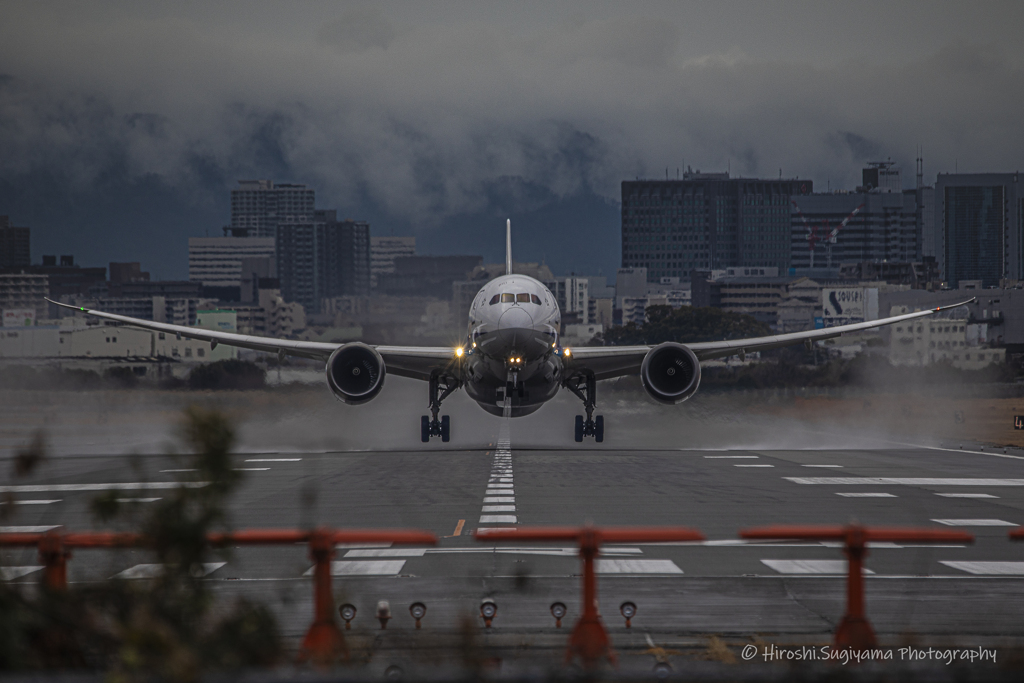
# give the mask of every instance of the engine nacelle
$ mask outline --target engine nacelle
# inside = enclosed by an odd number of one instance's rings
[[[640,371],[640,375],[643,386],[649,395],[658,402],[669,404],[676,404],[686,400],[697,391],[701,377],[700,364],[696,356],[688,347],[677,343],[665,342],[650,350],[643,360]]]
[[[326,373],[329,386],[336,397],[347,404],[356,405],[370,401],[379,394],[383,386],[386,373],[385,363],[377,351],[371,347],[361,343],[353,342],[341,346],[332,353],[326,364]]]

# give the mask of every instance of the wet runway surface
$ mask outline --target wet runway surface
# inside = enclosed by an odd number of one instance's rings
[[[739,530],[768,524],[860,524],[964,530],[977,536],[974,544],[877,543],[865,561],[868,614],[883,642],[894,644],[911,637],[933,642],[1018,646],[1024,636],[1024,545],[1008,541],[1007,532],[1024,522],[1024,452],[955,444],[915,443],[885,435],[832,434],[820,441],[773,448],[756,447],[737,429],[730,448],[728,424],[702,423],[704,431],[727,435],[710,447],[686,448],[675,434],[646,440],[655,446],[623,447],[623,439],[577,445],[545,434],[546,423],[484,417],[472,424],[476,432],[452,443],[370,449],[356,435],[346,437],[350,448],[332,448],[328,438],[313,447],[249,416],[232,461],[245,477],[229,508],[232,528],[416,528],[438,535],[437,547],[373,545],[339,547],[333,568],[335,599],[358,607],[351,636],[381,644],[381,638],[419,638],[429,650],[431,634],[456,634],[465,620],[478,625],[480,600],[491,598],[500,606],[492,629],[479,635],[488,643],[558,649],[579,612],[580,562],[571,543],[479,543],[471,535],[476,528],[555,525],[684,526],[701,530],[707,542],[609,545],[598,564],[601,610],[617,648],[644,651],[654,642],[684,648],[714,633],[740,643],[758,637],[825,644],[843,612],[846,564],[836,542],[742,542]],[[90,426],[93,435],[84,448],[65,425],[51,431],[51,456],[32,476],[2,481],[6,530],[96,529],[89,503],[99,492],[112,488],[140,514],[180,481],[194,480],[185,459],[170,454],[171,431],[153,431],[145,418]],[[300,638],[312,616],[311,562],[303,545],[234,548],[212,554],[205,579],[224,600],[243,595],[272,605],[288,637]],[[159,569],[145,550],[78,550],[69,564],[69,581],[143,580]],[[39,564],[33,549],[0,551],[4,577],[27,585],[39,579]],[[656,427],[650,418],[609,411],[609,424],[635,436]],[[373,616],[378,600],[389,600],[394,618],[383,634]],[[428,605],[423,631],[416,632],[406,608],[416,600]],[[556,630],[548,606],[557,599],[567,605],[566,629]],[[617,608],[626,599],[638,605],[632,629],[627,630]],[[102,453],[103,432],[131,440]],[[570,415],[572,404],[555,408]]]

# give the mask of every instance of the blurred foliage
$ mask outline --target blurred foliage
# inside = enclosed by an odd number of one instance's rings
[[[772,334],[769,327],[750,316],[729,312],[718,308],[685,306],[675,309],[668,305],[647,307],[645,324],[639,326],[631,322],[623,326],[611,328],[604,333],[603,340],[606,345],[658,344],[664,342],[692,343],[762,336]]]
[[[281,660],[283,650],[275,618],[267,607],[240,600],[229,606],[216,605],[208,582],[203,581],[204,565],[216,557],[204,540],[209,532],[227,531],[226,506],[243,475],[232,467],[230,455],[235,433],[222,413],[191,408],[185,411],[181,427],[181,439],[189,448],[188,469],[195,469],[195,478],[143,508],[118,502],[120,493],[112,490],[97,497],[91,507],[99,521],[123,520],[144,536],[148,548],[165,570],[158,577],[147,580],[111,580],[96,584],[72,584],[67,591],[22,591],[0,582],[0,671],[46,669],[81,669],[107,672],[108,680],[118,683],[155,679],[190,682],[207,670],[271,666]],[[41,436],[27,451],[43,449]]]
[[[263,389],[266,384],[266,371],[253,362],[230,359],[197,366],[191,372],[188,379],[188,388],[196,390],[240,390]]]

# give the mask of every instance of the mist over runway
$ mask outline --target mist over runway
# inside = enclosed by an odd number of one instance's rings
[[[424,632],[450,633],[489,596],[501,606],[489,639],[515,636],[555,652],[566,633],[554,630],[547,606],[556,599],[568,605],[570,623],[579,613],[579,560],[569,544],[481,544],[470,536],[475,528],[503,525],[667,525],[699,528],[709,540],[695,543],[607,546],[599,563],[601,609],[618,649],[646,650],[646,637],[686,649],[711,632],[746,643],[754,635],[826,642],[843,610],[845,561],[837,544],[810,542],[742,542],[738,530],[769,524],[846,524],[964,529],[976,535],[975,545],[876,544],[866,559],[868,613],[884,644],[905,636],[1004,645],[1024,635],[1018,609],[1024,596],[1024,548],[1007,541],[1007,530],[1024,523],[1024,452],[936,443],[880,432],[773,420],[764,414],[723,411],[729,396],[698,397],[676,410],[644,403],[627,391],[605,390],[601,404],[609,428],[605,444],[574,444],[570,427],[576,402],[557,399],[533,416],[509,421],[510,457],[498,446],[503,422],[458,395],[444,405],[453,422],[451,444],[418,444],[418,420],[427,402],[393,377],[377,402],[357,409],[334,402],[327,391],[302,389],[206,394],[148,392],[22,393],[10,405],[1,429],[7,459],[40,427],[45,431],[49,456],[31,476],[3,481],[5,529],[97,529],[88,508],[98,490],[116,486],[140,510],[178,480],[189,480],[174,434],[181,407],[191,402],[220,407],[235,418],[240,438],[233,461],[246,477],[229,509],[233,528],[419,528],[438,535],[438,547],[340,547],[334,564],[336,598],[358,606],[354,633],[374,637],[376,601],[389,600],[396,615],[389,637],[414,633],[404,606],[418,599],[429,606]],[[289,637],[301,637],[312,611],[306,546],[231,549],[206,567],[207,578],[224,599],[243,596],[271,604]],[[142,580],[156,571],[146,550],[78,551],[68,565],[71,583],[116,577]],[[34,583],[39,565],[34,550],[4,550],[0,555],[5,578]],[[639,606],[633,630],[625,631],[616,606],[625,599]]]

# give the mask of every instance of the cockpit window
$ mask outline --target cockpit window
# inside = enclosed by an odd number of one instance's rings
[[[522,303],[530,303],[530,295],[527,293],[517,293],[516,298],[517,302]]]
[[[489,300],[489,305],[494,305],[498,303],[500,299],[500,294],[496,294]]]
[[[531,294],[531,298],[532,302],[533,303],[537,305],[541,305],[542,302],[538,296],[534,294]]]
[[[516,299],[514,294],[508,293],[503,293],[499,296],[501,296],[501,303],[514,303]]]

